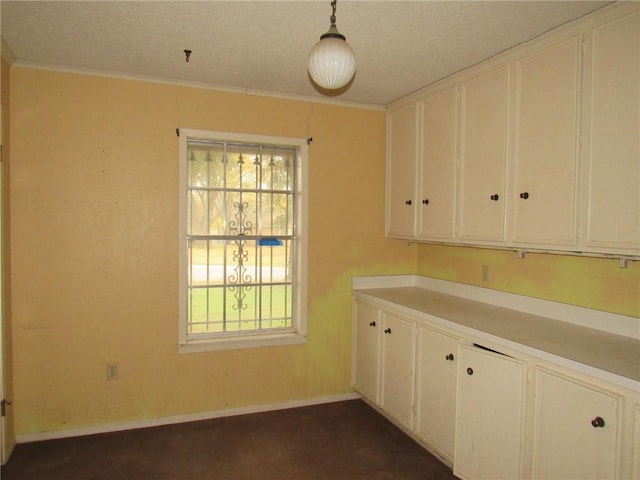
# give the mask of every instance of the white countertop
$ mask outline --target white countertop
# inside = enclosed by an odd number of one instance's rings
[[[429,279],[427,285],[436,289],[423,288],[419,277],[410,276],[392,277],[385,287],[384,277],[376,277],[378,282],[359,282],[354,280],[354,292],[405,310],[435,323],[479,338],[483,338],[532,356],[557,363],[636,391],[640,390],[640,337],[627,336],[577,324],[575,317],[568,322],[549,317],[547,313],[555,304],[538,299],[541,308],[520,308],[519,295],[496,293],[496,301],[491,303],[469,299],[457,294],[457,284]],[[640,334],[640,319],[601,312],[594,312],[594,318],[600,318],[606,327],[607,317],[612,316],[611,323],[628,322],[631,326],[625,330],[634,332],[634,324]],[[464,285],[461,293],[471,293],[470,297],[487,295],[486,289]],[[589,316],[582,308],[563,305],[558,310],[576,308],[578,320],[580,315]],[[504,303],[514,304],[517,308],[507,308]],[[469,292],[469,289],[480,289],[486,292]],[[486,299],[492,300],[493,293],[489,292]],[[536,309],[545,312],[545,316],[537,314]]]

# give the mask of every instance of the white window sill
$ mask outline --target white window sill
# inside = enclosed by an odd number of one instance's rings
[[[179,353],[192,353],[221,350],[253,348],[301,344],[307,343],[307,336],[296,333],[279,334],[254,336],[237,336],[222,338],[196,340],[188,341],[187,343],[178,345],[178,349]]]

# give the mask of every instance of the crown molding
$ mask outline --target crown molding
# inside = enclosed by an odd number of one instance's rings
[[[16,62],[16,58],[11,49],[5,41],[4,39],[0,37],[1,41],[1,57],[10,65],[11,65]]]

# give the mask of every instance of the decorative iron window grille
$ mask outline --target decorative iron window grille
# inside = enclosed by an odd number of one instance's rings
[[[296,260],[296,173],[297,147],[207,140],[189,138],[187,142],[186,191],[187,290],[186,303],[187,314],[186,331],[188,339],[294,331]]]

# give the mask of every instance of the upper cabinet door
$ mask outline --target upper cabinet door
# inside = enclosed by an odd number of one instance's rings
[[[418,237],[431,240],[449,240],[454,238],[455,210],[456,146],[457,109],[456,104],[456,85],[428,96],[420,101],[422,113],[421,148],[419,201],[418,210],[419,226]]]
[[[463,240],[469,240],[501,242],[505,240],[506,188],[506,176],[508,157],[509,85],[509,68],[505,66],[462,83],[461,88],[460,178],[459,185],[460,212],[459,217],[459,237]]]
[[[597,251],[619,251],[640,255],[640,53],[640,14],[636,11],[623,17],[594,28],[591,38],[590,73],[587,80],[591,87],[587,102],[587,130],[590,134],[587,150],[587,217],[586,248]]]
[[[578,108],[580,36],[575,35],[565,40],[551,45],[523,58],[516,62],[515,162],[514,195],[514,241],[521,246],[543,245],[552,248],[572,246],[576,244],[576,185],[578,142]]]
[[[387,235],[392,237],[411,238],[415,235],[416,183],[416,165],[418,153],[418,106],[416,101],[388,111],[387,117],[387,139],[388,143],[387,162]]]

